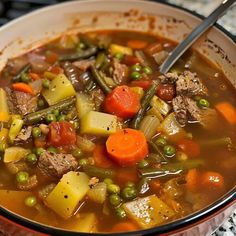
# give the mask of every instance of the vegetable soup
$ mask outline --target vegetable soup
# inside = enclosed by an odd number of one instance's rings
[[[221,71],[211,65],[195,51],[188,51],[166,75],[159,74],[159,66],[173,49],[176,44],[165,39],[146,33],[127,31],[107,30],[109,31],[95,31],[77,35],[65,34],[58,39],[16,58],[10,59],[1,73],[0,84],[0,205],[22,216],[47,225],[79,232],[124,232],[155,227],[181,218],[206,207],[235,186],[236,168],[236,98],[234,88],[229,84]]]

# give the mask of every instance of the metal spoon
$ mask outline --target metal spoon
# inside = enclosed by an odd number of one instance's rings
[[[196,40],[214,24],[227,10],[236,0],[224,0],[219,7],[216,8],[207,18],[202,21],[202,23],[192,30],[192,32],[175,48],[162,64],[160,67],[160,73],[163,74],[167,73],[169,70],[174,64],[184,53]]]

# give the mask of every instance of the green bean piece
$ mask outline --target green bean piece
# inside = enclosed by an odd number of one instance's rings
[[[27,207],[33,207],[37,204],[37,200],[35,196],[28,196],[25,200],[24,202]]]
[[[33,165],[37,163],[38,159],[36,155],[37,154],[31,153],[29,153],[26,157],[26,161],[31,165]]]
[[[122,207],[119,207],[115,209],[116,214],[118,218],[123,219],[124,219],[128,216],[127,215],[125,211]]]
[[[110,184],[107,186],[107,189],[108,193],[113,194],[119,194],[120,192],[120,187],[116,184],[112,184],[114,183]]]
[[[86,84],[85,86],[85,90],[88,91],[92,91],[96,86],[96,84],[93,80],[89,80]]]
[[[106,56],[104,52],[101,52],[97,55],[95,63],[95,68],[97,69],[101,69],[101,68],[103,65],[105,61],[105,58]]]
[[[104,81],[103,75],[101,75],[97,69],[93,66],[91,66],[91,70],[93,77],[95,81],[99,86],[105,94],[109,94],[112,90],[109,88],[105,82],[105,79]]]
[[[160,157],[163,162],[166,162],[167,161],[165,156],[161,149],[160,149],[158,145],[157,145],[152,141],[148,141],[148,143],[150,147],[150,149],[155,153],[159,155],[157,156],[161,156]]]
[[[171,163],[169,163],[165,165],[163,165],[159,168],[148,168],[139,170],[140,174],[142,177],[155,178],[161,178],[161,177],[178,175],[182,172],[187,170],[199,167],[205,164],[204,160],[202,159],[198,159],[194,160],[189,160],[181,162]]]
[[[157,83],[153,83],[150,87],[146,92],[143,97],[141,101],[141,107],[136,115],[133,119],[131,123],[131,128],[138,129],[141,121],[142,120],[145,113],[148,107],[151,100],[155,94],[156,92],[157,87]]]
[[[91,165],[84,165],[83,168],[84,172],[88,174],[88,175],[92,177],[95,176],[99,178],[110,178],[111,178],[111,180],[114,175],[114,171],[110,169],[106,169],[98,167]]]
[[[232,148],[232,141],[230,137],[221,137],[223,138],[212,139],[204,140],[200,140],[199,143],[201,147],[206,148],[224,147],[230,148],[231,146]]]
[[[126,187],[122,190],[122,194],[121,192],[123,198],[126,200],[133,200],[137,195],[137,190],[134,188]]]
[[[42,133],[40,128],[38,127],[34,127],[32,130],[32,135],[34,138],[38,138],[41,136],[41,132]]]
[[[42,120],[49,114],[54,110],[57,109],[60,111],[61,111],[65,109],[69,109],[67,108],[75,104],[76,100],[76,98],[75,97],[71,97],[47,108],[42,110],[36,111],[38,112],[31,113],[27,115],[24,117],[24,121],[26,125],[31,125],[37,123]]]
[[[31,66],[29,62],[28,64],[26,64],[18,74],[14,77],[12,79],[13,82],[19,82],[21,79],[22,74],[26,73],[30,70]]]
[[[111,205],[116,206],[117,206],[121,203],[121,199],[119,195],[117,194],[111,194],[109,197],[109,201]]]
[[[29,178],[29,174],[25,171],[19,171],[16,175],[16,180],[19,184],[23,184],[27,182]]]
[[[139,182],[137,188],[138,193],[140,194],[144,194],[148,191],[150,187],[149,186],[149,179],[145,177],[143,177]]]
[[[93,46],[91,47],[90,47],[82,51],[81,49],[81,51],[77,51],[77,52],[73,54],[63,55],[59,57],[59,61],[73,61],[81,59],[86,59],[90,57],[95,55],[96,54],[98,50],[97,47]]]
[[[53,113],[57,118],[59,116],[60,112],[58,109],[56,109],[52,111],[52,115]]]

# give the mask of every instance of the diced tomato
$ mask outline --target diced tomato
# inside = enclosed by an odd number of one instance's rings
[[[160,84],[159,86],[158,84],[157,93],[158,97],[165,101],[171,101],[174,97],[175,93],[175,89],[173,85],[169,84]]]
[[[134,80],[136,81],[131,81],[130,86],[133,87],[140,87],[144,89],[145,90],[146,90],[151,86],[152,82],[152,80]]]
[[[76,142],[76,133],[71,123],[66,121],[63,121],[59,122],[52,122],[49,127],[48,139],[49,145],[57,147],[67,145],[74,145]]]
[[[200,152],[200,147],[198,143],[192,140],[188,139],[183,139],[179,141],[178,142],[178,148],[184,152],[190,157],[195,157],[199,156]]]
[[[46,57],[46,62],[50,64],[53,64],[58,60],[59,56],[59,55],[53,52],[50,52]]]
[[[54,74],[59,74],[63,73],[63,69],[61,67],[57,66],[51,66],[53,67],[49,68],[49,72],[53,73]]]
[[[108,154],[106,150],[106,146],[105,145],[101,145],[97,144],[95,148],[93,154],[94,159],[95,163],[96,166],[104,168],[110,168],[114,165],[112,161],[108,158]]]
[[[128,55],[125,55],[122,62],[127,65],[130,66],[134,65],[138,63],[139,63],[139,59],[137,57]]]

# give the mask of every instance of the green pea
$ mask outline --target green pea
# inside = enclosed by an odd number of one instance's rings
[[[42,84],[43,88],[48,89],[49,89],[50,85],[50,81],[47,79],[43,79]]]
[[[125,186],[125,187],[134,188],[135,188],[135,183],[134,183],[130,181],[126,183]]]
[[[58,153],[59,152],[57,148],[53,147],[48,147],[47,150],[48,152],[53,153]]]
[[[141,169],[145,168],[149,166],[149,162],[146,160],[141,160],[138,164],[138,168]]]
[[[115,209],[115,212],[118,218],[123,219],[125,219],[127,216],[125,210],[121,207],[119,207]]]
[[[132,66],[131,69],[133,72],[139,72],[143,69],[142,68],[139,64],[136,64]]]
[[[102,181],[107,185],[113,184],[113,180],[109,178],[106,178]]]
[[[29,178],[29,174],[27,172],[23,171],[19,171],[16,175],[16,180],[18,183],[23,184],[27,182]]]
[[[52,123],[50,122],[56,121],[56,116],[53,114],[48,114],[45,119],[47,123]]]
[[[32,130],[32,136],[35,138],[39,138],[41,135],[41,129],[38,127],[34,127]]]
[[[38,157],[42,155],[41,154],[46,150],[40,147],[35,149],[35,153]]]
[[[144,66],[142,70],[143,72],[144,73],[148,75],[153,73],[152,69],[150,67],[146,66],[145,67]]]
[[[31,79],[29,75],[27,73],[23,73],[21,76],[21,81],[25,83],[29,83]]]
[[[83,158],[79,160],[79,165],[81,166],[86,165],[90,164],[89,163],[88,159],[84,158]]]
[[[58,117],[60,113],[58,109],[56,109],[52,111],[52,115],[53,114],[57,117]]]
[[[137,192],[135,188],[125,187],[122,191],[122,197],[126,200],[134,200],[132,199],[136,198],[137,194]]]
[[[43,99],[38,99],[37,105],[39,106],[37,107],[44,107],[45,103]]]
[[[75,157],[79,158],[83,156],[83,152],[78,148],[77,147],[74,151],[73,149],[72,155]]]
[[[124,54],[119,52],[115,54],[114,57],[119,60],[122,60],[124,56]]]
[[[156,141],[155,143],[159,146],[163,146],[167,145],[167,141],[166,137],[162,136],[159,136]]]
[[[37,203],[37,200],[35,196],[28,196],[25,200],[24,202],[26,206],[30,207],[34,207]]]
[[[33,164],[37,163],[38,159],[36,155],[37,154],[31,153],[30,153],[26,156],[26,160],[28,163],[33,165]]]
[[[66,119],[66,115],[59,115],[57,118],[58,121],[65,121]]]
[[[201,99],[197,101],[197,105],[201,108],[208,108],[210,106],[209,102],[205,99]]]
[[[173,146],[169,145],[165,145],[163,149],[164,153],[167,157],[171,157],[175,155],[176,151],[176,150]]]
[[[82,42],[80,42],[78,46],[78,48],[79,50],[87,48],[86,47],[86,45]]]
[[[119,194],[120,192],[120,187],[118,185],[114,184],[109,184],[107,187],[107,191],[112,194]]]
[[[116,206],[117,206],[121,203],[121,199],[119,195],[117,194],[111,194],[109,197],[109,201],[111,205]]]
[[[138,72],[132,72],[131,75],[131,79],[135,80],[139,80],[141,78],[141,74]]]

